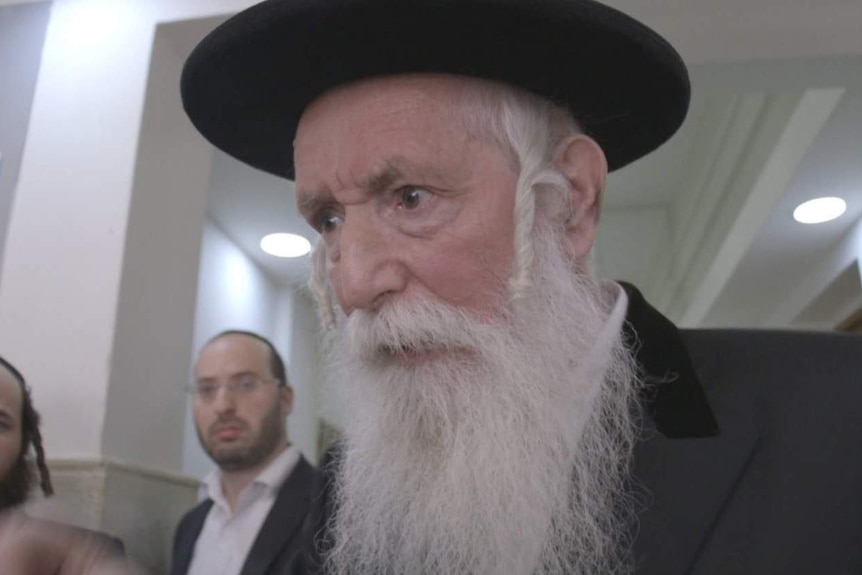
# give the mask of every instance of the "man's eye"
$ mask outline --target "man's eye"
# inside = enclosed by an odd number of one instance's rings
[[[330,213],[323,213],[316,218],[316,227],[319,233],[324,234],[332,232],[340,225],[342,218],[336,214]]]
[[[198,383],[197,386],[197,393],[202,396],[207,397],[213,395],[216,391],[218,387],[216,384],[208,383]]]
[[[428,191],[421,188],[413,187],[408,186],[399,190],[400,201],[400,205],[407,210],[412,210],[417,208],[425,198],[429,195]]]
[[[246,379],[242,379],[237,382],[237,386],[240,391],[246,392],[250,392],[254,390],[257,386],[257,380],[251,378]]]

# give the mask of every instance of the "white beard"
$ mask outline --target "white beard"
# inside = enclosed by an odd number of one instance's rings
[[[595,348],[609,311],[598,286],[582,274],[563,253],[552,231],[534,231],[536,251],[533,291],[500,320],[490,323],[438,302],[393,301],[377,312],[355,311],[334,334],[331,362],[331,395],[345,411],[345,443],[336,490],[337,512],[330,525],[335,544],[327,559],[328,573],[519,575],[538,573],[607,575],[628,572],[627,520],[632,508],[624,489],[635,433],[632,415],[638,387],[633,357],[621,340]],[[385,350],[402,348],[464,350],[411,366],[399,363]]]

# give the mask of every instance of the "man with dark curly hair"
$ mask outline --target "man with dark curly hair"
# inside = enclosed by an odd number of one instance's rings
[[[5,358],[0,357],[0,514],[7,517],[0,531],[0,539],[8,538],[10,534],[25,537],[49,537],[56,532],[79,545],[81,557],[87,560],[110,564],[124,556],[124,544],[118,539],[94,531],[29,517],[19,510],[28,500],[37,483],[46,498],[55,494],[45,457],[39,425],[40,417],[34,407],[30,391],[21,372]],[[56,557],[50,553],[38,553],[41,557],[33,564],[40,568],[39,573],[56,573],[51,566]],[[0,573],[21,573],[21,568],[0,562]],[[63,569],[77,569],[78,561],[63,561]],[[35,455],[35,463],[31,455],[31,450]]]
[[[47,496],[52,496],[53,492],[49,469],[46,464],[39,426],[39,415],[34,409],[30,393],[20,372],[4,358],[0,357],[0,511],[19,506],[25,502],[37,480],[43,493]],[[36,456],[35,468],[30,456],[31,448]]]

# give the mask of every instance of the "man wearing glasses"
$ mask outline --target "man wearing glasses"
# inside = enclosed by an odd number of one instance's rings
[[[280,572],[299,548],[301,525],[306,515],[316,472],[288,440],[285,421],[293,406],[293,391],[288,383],[284,363],[275,348],[267,339],[250,332],[232,330],[218,334],[203,346],[195,366],[193,381],[190,385],[195,425],[202,447],[218,467],[204,480],[208,498],[185,515],[176,530],[171,575],[261,575]]]

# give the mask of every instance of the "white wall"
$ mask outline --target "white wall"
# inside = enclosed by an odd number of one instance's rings
[[[105,457],[170,472],[180,471],[183,458],[182,436],[185,425],[185,396],[182,385],[191,352],[201,243],[210,179],[212,152],[186,118],[176,89],[185,59],[158,31],[153,47],[134,174],[110,362],[110,372],[102,440],[102,453]],[[157,414],[159,424],[152,424]]]
[[[143,3],[56,0],[52,3],[5,247],[0,288],[0,347],[13,356],[34,384],[34,396],[43,414],[46,448],[52,457],[91,457],[101,455],[107,397],[138,143],[155,27],[142,17]]]
[[[2,264],[7,228],[25,137],[51,3],[40,3],[5,6],[0,6],[0,93],[0,269]]]
[[[207,220],[204,227],[195,322],[194,349],[198,349],[210,337],[221,330],[229,328],[246,329],[257,332],[268,337],[274,333],[277,290],[272,281],[212,222]]]
[[[288,418],[288,430],[291,439],[309,459],[313,459],[316,436],[316,414],[312,379],[316,364],[315,345],[308,343],[303,335],[294,335],[298,328],[302,333],[307,330],[310,301],[298,301],[299,317],[294,317],[295,291],[289,288],[279,287],[211,221],[207,219],[203,233],[193,343],[195,354],[210,337],[226,329],[243,329],[258,333],[270,339],[283,357],[295,395],[294,413]],[[212,463],[200,447],[195,430],[188,400],[184,441],[183,474],[203,478],[212,468]],[[297,354],[292,348],[298,341],[302,351]],[[191,376],[191,366],[196,360],[192,357],[187,380]]]
[[[666,276],[669,269],[671,246],[671,239],[667,211],[661,207],[656,208],[608,209],[603,210],[594,252],[595,264],[600,277],[631,282],[639,288],[649,300],[656,297],[656,287],[661,285],[660,280]]]
[[[305,290],[289,290],[292,304],[291,324],[286,332],[290,334],[291,342],[286,360],[289,364],[290,376],[295,393],[295,404],[289,427],[292,442],[296,443],[311,462],[317,463],[317,448],[318,422],[320,413],[321,367],[319,352],[319,335],[322,328],[319,320],[314,302]]]

